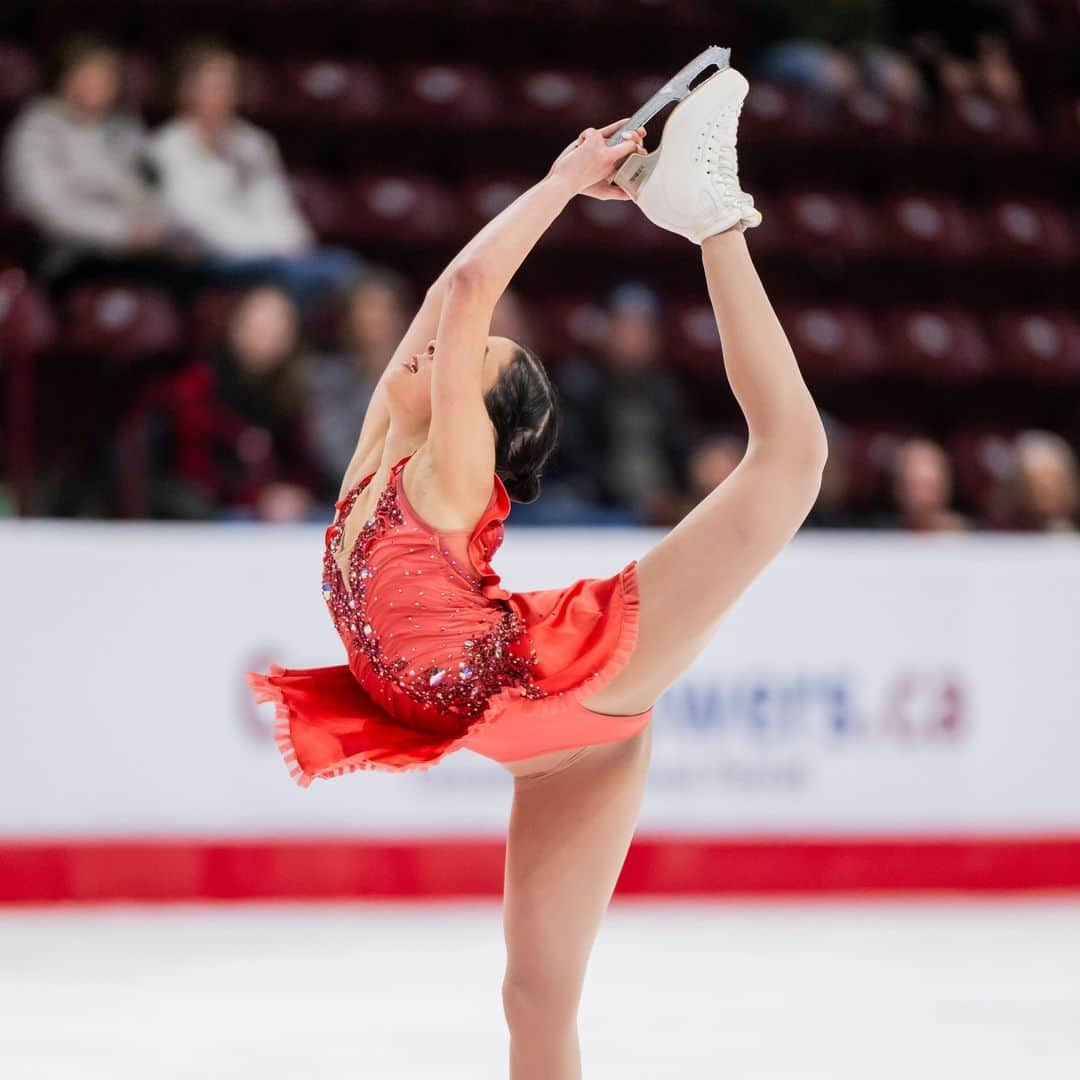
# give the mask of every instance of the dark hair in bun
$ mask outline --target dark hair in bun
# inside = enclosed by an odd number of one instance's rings
[[[485,405],[496,432],[496,472],[502,480],[512,500],[524,503],[534,502],[539,497],[541,468],[556,446],[558,437],[558,397],[554,386],[537,354],[527,347],[519,344],[513,357],[485,396]]]

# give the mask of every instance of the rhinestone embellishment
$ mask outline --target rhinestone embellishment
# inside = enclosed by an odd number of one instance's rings
[[[400,694],[440,715],[453,714],[469,719],[479,716],[493,695],[506,686],[517,686],[525,698],[536,699],[547,696],[536,684],[531,671],[537,660],[522,621],[504,600],[482,597],[483,578],[463,574],[448,559],[436,560],[426,577],[443,565],[448,577],[442,588],[417,590],[416,616],[397,616],[393,601],[388,601],[387,619],[405,619],[386,627],[380,622],[379,608],[372,606],[379,592],[399,593],[415,573],[407,569],[395,570],[394,560],[372,564],[380,542],[418,533],[418,544],[425,540],[404,515],[397,499],[396,483],[401,464],[395,468],[374,509],[357,536],[347,560],[347,580],[335,555],[341,553],[347,516],[366,483],[360,484],[349,494],[327,532],[322,588],[336,627],[351,658],[362,652],[383,693]],[[455,639],[451,625],[474,612],[487,628],[483,633]],[[437,656],[416,655],[425,640],[425,622],[428,635],[439,629]],[[394,638],[391,653],[382,638]]]

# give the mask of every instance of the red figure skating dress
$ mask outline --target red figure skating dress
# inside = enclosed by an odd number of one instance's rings
[[[333,555],[341,551],[347,515],[374,473],[363,479],[335,504],[335,517],[325,532],[322,591],[347,653],[348,664],[293,670],[273,664],[269,673],[245,673],[258,701],[275,701],[274,738],[299,785],[361,769],[407,770],[427,768],[462,747],[502,762],[558,750],[628,738],[644,728],[653,712],[610,717],[586,709],[579,701],[605,684],[623,667],[637,642],[638,592],[635,560],[611,577],[581,579],[563,588],[514,593],[503,589],[489,562],[501,543],[511,500],[497,474],[489,504],[473,531],[438,531],[420,519],[408,502],[401,479],[408,456],[397,462],[371,516],[364,524],[349,555],[347,581]]]

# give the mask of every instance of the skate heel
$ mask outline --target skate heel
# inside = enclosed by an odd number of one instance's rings
[[[616,184],[625,191],[631,199],[637,199],[644,184],[655,168],[659,157],[659,150],[646,154],[635,153],[628,156],[614,175],[611,182]]]

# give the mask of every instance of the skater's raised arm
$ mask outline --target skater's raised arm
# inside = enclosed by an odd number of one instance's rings
[[[625,193],[608,182],[620,163],[632,152],[641,150],[644,130],[628,133],[624,143],[614,147],[607,147],[604,141],[625,123],[625,118],[600,129],[588,128],[566,147],[555,160],[545,177],[522,194],[480,230],[447,267],[432,286],[434,291],[445,290],[453,273],[464,264],[479,264],[483,271],[484,283],[498,300],[525,258],[572,198],[579,193],[601,198],[626,198]]]
[[[416,353],[422,353],[431,339],[439,337],[440,321],[453,279],[464,266],[488,310],[482,334],[485,338],[495,304],[532,248],[576,193],[599,198],[626,198],[622,190],[607,181],[628,154],[642,149],[644,128],[629,134],[622,145],[608,148],[604,143],[626,120],[621,120],[600,129],[585,129],[556,159],[546,176],[507,206],[476,234],[433,282],[383,372],[370,399],[356,447],[342,483],[341,494],[378,465],[389,421],[385,382],[387,373]]]
[[[490,478],[495,465],[495,450],[484,394],[484,371],[490,324],[495,305],[529,252],[573,196],[607,183],[619,164],[641,145],[641,133],[630,133],[621,145],[609,148],[604,141],[625,121],[619,121],[603,129],[587,129],[558,156],[545,177],[522,194],[477,234],[445,272],[446,291],[435,336],[436,347],[431,386],[431,417],[427,441],[436,484],[448,501],[467,504],[490,493]]]
[[[377,384],[367,410],[358,443],[342,485],[342,493],[377,465],[389,422],[385,383],[387,374],[416,353],[422,353],[433,337],[441,343],[446,333],[459,334],[452,326],[461,316],[482,327],[460,331],[469,341],[485,340],[495,304],[530,251],[574,196],[582,193],[598,198],[626,198],[622,190],[607,181],[629,153],[642,148],[644,129],[629,133],[623,144],[608,148],[604,141],[626,121],[621,120],[600,129],[587,128],[558,155],[545,177],[514,200],[477,233],[428,288],[422,303]],[[443,312],[454,279],[465,274],[469,277],[472,300],[467,311]],[[472,361],[476,378],[484,350],[481,344],[479,355],[466,346],[465,363]],[[473,411],[478,413],[483,404],[477,391]],[[440,349],[440,355],[450,355],[451,350]],[[460,357],[460,345],[451,351]],[[433,384],[433,398],[439,393]]]

